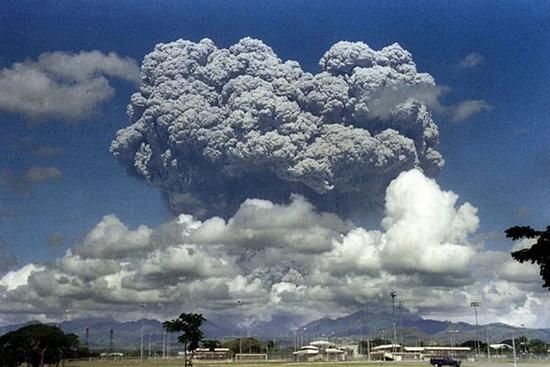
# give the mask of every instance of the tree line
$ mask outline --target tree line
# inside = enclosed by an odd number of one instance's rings
[[[89,356],[89,350],[80,344],[78,336],[71,333],[65,334],[59,327],[42,324],[31,324],[5,334],[0,337],[0,367],[16,367],[25,363],[29,366],[36,367],[41,367],[45,365],[53,365],[58,366],[61,361],[71,358],[79,358]]]

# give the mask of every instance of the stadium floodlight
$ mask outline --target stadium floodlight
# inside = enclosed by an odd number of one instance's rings
[[[144,336],[144,322],[143,317],[144,317],[143,313],[146,306],[144,303],[142,303],[140,304],[141,316],[141,338],[140,357],[140,364],[144,363],[143,362],[143,358]]]
[[[239,358],[242,358],[242,327],[243,326],[239,325]],[[241,320],[242,322],[242,317],[240,307],[241,303],[242,305],[242,301],[241,299],[237,299],[237,304],[239,316],[241,316]]]
[[[475,319],[476,331],[475,348],[475,350],[476,358],[479,353],[479,339],[478,320],[478,315],[477,310],[479,306],[480,308],[480,302],[476,300],[475,300],[471,302],[470,305],[474,310]]]
[[[396,345],[396,325],[395,310],[396,308],[395,303],[395,299],[397,296],[397,292],[393,289],[390,293],[390,295],[392,299],[392,320],[393,332],[392,349],[392,353],[396,353],[395,343]]]

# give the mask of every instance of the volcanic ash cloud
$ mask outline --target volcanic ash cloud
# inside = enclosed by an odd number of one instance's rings
[[[403,171],[418,167],[429,177],[436,176],[445,161],[436,149],[439,137],[437,125],[432,119],[429,106],[437,102],[438,88],[430,74],[418,72],[409,52],[395,43],[377,52],[364,43],[338,42],[323,55],[319,63],[322,72],[314,74],[303,71],[297,61],[281,61],[270,47],[259,40],[245,38],[227,49],[219,48],[208,38],[197,43],[182,40],[157,46],[143,61],[141,89],[132,96],[128,109],[130,125],[119,131],[110,149],[128,171],[159,188],[174,213],[191,213],[200,218],[216,215],[229,217],[246,198],[259,198],[279,202],[288,200],[292,192],[302,195],[319,207],[349,217],[352,210],[364,210],[382,202],[387,185]]]

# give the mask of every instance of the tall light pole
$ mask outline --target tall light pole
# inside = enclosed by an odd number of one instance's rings
[[[397,295],[397,292],[394,290],[392,290],[390,294],[390,295],[392,299],[392,314],[393,332],[392,351],[392,353],[395,353],[396,335],[396,329],[395,310],[395,299]]]
[[[162,349],[163,347],[162,354],[162,358],[165,359],[166,357],[166,330],[164,330],[163,333],[163,344]]]
[[[456,345],[456,339],[453,338],[453,334],[454,334],[458,335],[459,331],[459,330],[454,329],[456,330],[448,330],[448,332],[450,336],[450,346],[451,348]]]
[[[141,315],[141,338],[140,357],[140,364],[144,363],[143,362],[143,358],[144,336],[144,323],[143,316],[144,318],[143,312],[144,314],[145,305],[143,302],[141,305],[140,303]]]
[[[513,359],[514,367],[517,367],[517,357],[516,353],[515,338],[515,331],[514,334],[512,338],[513,357]]]
[[[239,358],[242,358],[242,326],[239,326],[239,336],[240,334],[239,341]],[[242,317],[240,307],[242,303],[242,302],[239,298],[237,301],[239,316],[241,316],[241,320],[242,322]]]
[[[371,361],[370,350],[370,339],[367,338],[367,358],[369,362]]]
[[[71,321],[71,310],[72,309],[68,308],[66,309],[65,310],[65,321],[67,322]]]
[[[404,343],[403,337],[402,318],[402,312],[404,308],[404,306],[402,302],[400,300],[397,307],[399,315],[399,327],[400,343],[402,347]]]
[[[475,350],[476,358],[479,353],[479,341],[478,332],[479,334],[478,327],[478,315],[477,310],[480,305],[480,302],[475,300],[471,302],[470,306],[474,308],[475,321],[476,329],[475,349],[476,351]]]

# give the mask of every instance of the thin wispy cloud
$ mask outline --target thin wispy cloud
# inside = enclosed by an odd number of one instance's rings
[[[64,234],[59,232],[55,232],[51,234],[50,234],[47,239],[47,244],[50,246],[54,247],[61,246],[65,244],[66,238]]]
[[[39,157],[46,158],[52,158],[56,157],[60,155],[64,152],[62,148],[56,146],[42,145],[37,147],[33,150],[34,154]]]
[[[464,58],[460,60],[459,65],[460,67],[465,68],[471,68],[476,67],[484,63],[485,61],[485,57],[481,54],[476,52],[472,52],[472,53],[467,54]]]
[[[450,108],[451,120],[457,122],[465,121],[470,118],[474,115],[484,111],[491,111],[494,107],[484,100],[468,100],[460,103]]]
[[[0,171],[0,181],[9,189],[22,193],[27,193],[31,191],[36,187],[42,184],[54,181],[59,180],[63,177],[63,172],[58,167],[52,166],[32,166],[20,175],[15,174],[9,170]]]

